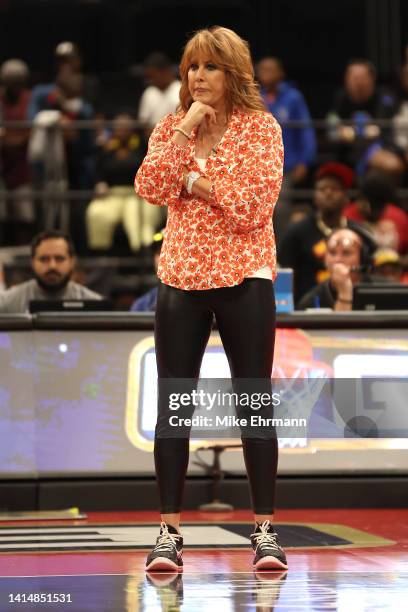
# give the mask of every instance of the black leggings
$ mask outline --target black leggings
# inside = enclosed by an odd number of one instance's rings
[[[229,364],[232,378],[271,378],[275,337],[275,302],[273,284],[269,279],[251,278],[236,286],[206,290],[183,290],[159,283],[155,324],[155,346],[159,378],[193,378],[198,379],[202,360],[212,327],[213,315],[215,315],[219,332]],[[161,437],[156,426],[154,453],[156,473],[159,489],[162,513],[180,513],[185,479],[189,460],[189,438],[177,438]],[[249,481],[253,509],[256,514],[271,514],[274,510],[275,486],[278,457],[278,447],[275,431],[272,440],[253,437],[242,437],[244,458]],[[159,401],[158,422],[163,411]]]

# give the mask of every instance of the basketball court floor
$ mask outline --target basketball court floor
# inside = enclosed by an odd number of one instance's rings
[[[408,510],[357,510],[282,510],[276,514],[276,529],[287,552],[289,567],[287,572],[253,572],[249,538],[252,528],[250,511],[239,511],[223,514],[191,512],[183,513],[184,570],[182,574],[163,573],[146,575],[144,571],[145,556],[158,534],[157,512],[89,513],[85,520],[21,521],[1,521],[0,529],[0,610],[67,610],[77,612],[195,611],[228,612],[236,610],[279,611],[309,611],[337,610],[343,612],[357,612],[369,610],[408,610]]]

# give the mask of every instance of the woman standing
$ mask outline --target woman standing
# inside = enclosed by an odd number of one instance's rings
[[[214,314],[233,378],[271,379],[275,336],[275,304],[273,282],[276,275],[276,252],[272,221],[272,215],[282,180],[283,154],[281,131],[273,116],[266,112],[254,79],[253,67],[247,43],[231,30],[221,27],[198,31],[186,45],[180,65],[182,84],[180,92],[181,110],[175,115],[167,115],[155,128],[150,139],[148,153],[136,176],[135,187],[138,194],[152,204],[168,206],[168,221],[158,269],[159,283],[155,325],[155,344],[159,380],[182,378],[198,379],[203,356],[210,334]],[[179,529],[182,495],[189,457],[189,438],[167,438],[164,432],[169,406],[159,398],[158,419],[156,427],[154,457],[161,502],[161,530],[155,547],[147,558],[146,571],[182,569],[182,540]],[[272,525],[278,453],[276,431],[270,431],[268,437],[242,437],[243,451],[250,486],[255,525],[251,540],[255,554],[254,569],[287,569],[286,559]]]

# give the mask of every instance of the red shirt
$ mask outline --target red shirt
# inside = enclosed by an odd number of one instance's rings
[[[29,183],[31,178],[29,165],[27,159],[27,146],[29,135],[29,130],[7,129],[4,138],[0,152],[2,159],[4,181],[8,189],[14,189]],[[23,90],[20,94],[15,104],[9,102],[4,94],[0,93],[0,104],[4,121],[23,121],[27,120],[27,111],[30,100],[31,94],[30,90]]]
[[[236,110],[232,115],[226,131],[215,152],[207,160],[205,174],[200,170],[195,159],[196,129],[185,148],[171,141],[175,127],[182,121],[184,114],[168,115],[158,123],[150,138],[148,152],[136,176],[134,190],[151,204],[168,206],[168,218],[157,274],[164,283],[186,290],[203,290],[236,285],[252,273],[268,264],[272,270],[272,278],[276,278],[276,249],[272,221],[273,210],[279,194],[283,169],[283,147],[280,127],[272,115],[266,112],[252,113]],[[212,185],[208,202],[195,194],[189,195],[183,187],[183,166],[198,172],[209,180]]]
[[[408,250],[408,214],[394,204],[387,204],[384,208],[380,216],[379,221],[392,221],[395,226],[396,231],[398,235],[398,252],[402,254],[406,253]],[[350,203],[344,209],[343,214],[348,218],[363,224],[366,220],[356,203]]]

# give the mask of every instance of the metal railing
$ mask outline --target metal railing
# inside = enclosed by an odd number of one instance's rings
[[[282,127],[297,129],[312,127],[317,131],[317,159],[320,155],[325,158],[319,161],[335,160],[336,150],[339,140],[332,135],[334,131],[343,126],[354,127],[356,131],[361,130],[361,123],[357,121],[327,118],[325,119],[313,119],[306,121],[289,121],[281,123]],[[46,201],[65,202],[68,207],[79,201],[83,202],[95,198],[95,193],[93,189],[84,190],[70,189],[68,185],[63,188],[56,188],[46,182],[40,188],[37,184],[23,194],[12,190],[8,190],[1,186],[1,168],[0,171],[0,201],[5,199],[13,201],[30,198],[37,201]],[[91,130],[95,132],[112,129],[116,123],[112,120],[97,119],[99,120],[82,120],[72,121],[68,124],[58,124],[58,130],[64,131],[71,130]],[[0,149],[2,145],[2,136],[8,130],[27,130],[38,127],[31,121],[0,121]],[[292,187],[287,189],[286,196],[295,201],[311,201],[313,194],[313,189]],[[388,130],[395,133],[397,127],[393,119],[373,120],[369,119],[366,125],[375,125],[381,130]],[[143,123],[138,120],[134,120],[128,124],[136,131],[143,133],[146,127]],[[401,188],[397,190],[398,196],[404,199],[408,198],[408,188]],[[406,130],[408,136],[408,121],[398,121],[398,129]],[[45,130],[55,131],[55,126],[47,127],[43,126]],[[349,196],[354,197],[357,192],[352,190]],[[356,136],[356,142],[362,140],[361,136]],[[95,148],[94,156],[97,157],[97,149]]]

